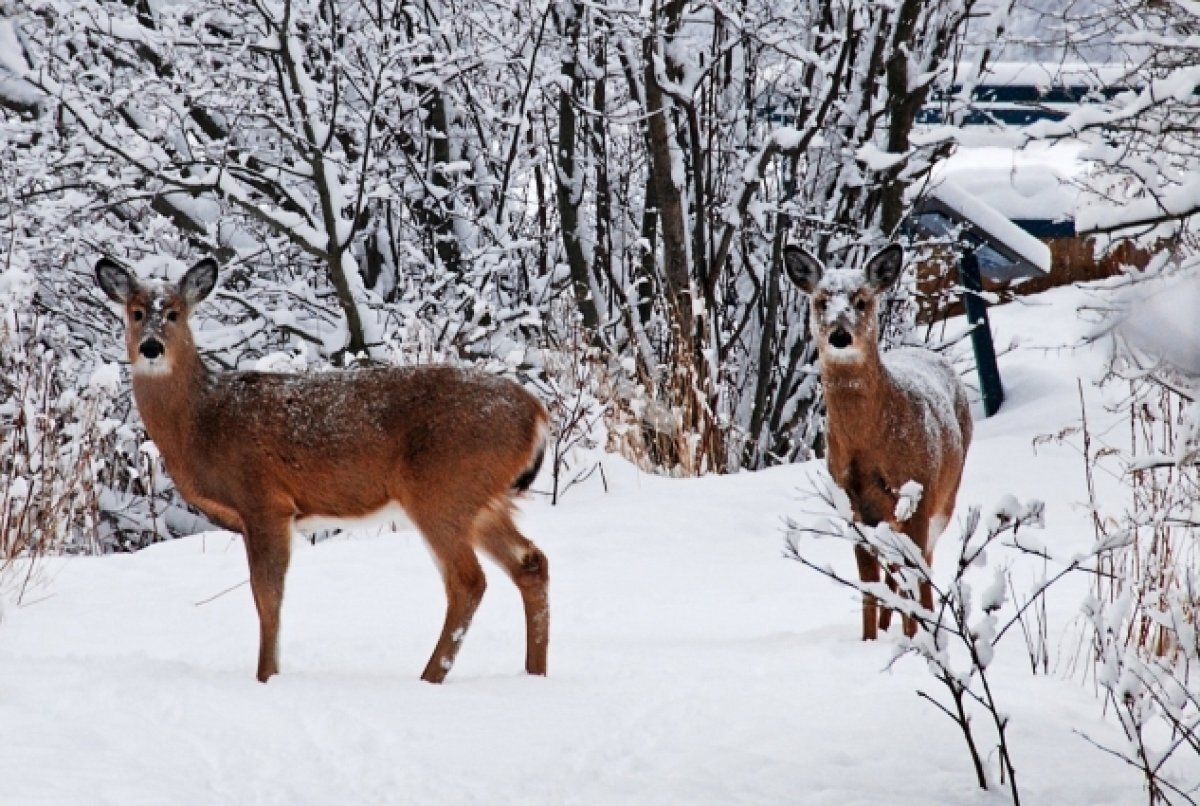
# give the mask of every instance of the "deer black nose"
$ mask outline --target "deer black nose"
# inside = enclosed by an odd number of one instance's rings
[[[148,339],[141,343],[139,350],[141,355],[147,359],[153,360],[158,358],[164,354],[164,345],[156,339]]]
[[[832,347],[839,349],[843,349],[850,346],[853,340],[851,334],[843,328],[837,328],[829,335],[829,342]]]

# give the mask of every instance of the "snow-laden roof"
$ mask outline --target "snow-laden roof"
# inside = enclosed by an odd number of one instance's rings
[[[1027,232],[982,198],[963,187],[950,178],[943,177],[917,189],[924,197],[918,204],[916,218],[918,225],[928,228],[940,228],[948,232],[955,225],[962,225],[981,246],[993,251],[1002,271],[996,273],[996,279],[1007,279],[1050,272],[1051,254],[1048,246]],[[931,221],[930,216],[940,220],[940,224]]]
[[[959,139],[960,145],[951,156],[935,165],[933,179],[950,178],[973,196],[982,200],[1010,219],[1055,222],[1074,221],[1079,211],[1081,190],[1092,165],[1084,156],[1086,144],[1068,137],[1049,141],[1030,141],[1028,126],[970,126],[973,135]],[[1109,97],[1130,87],[1131,68],[1125,65],[1105,64],[1022,62],[1001,62],[990,65],[973,89],[974,104],[984,112],[1005,109],[1041,110],[1063,115],[1078,111],[1088,98]]]
[[[983,201],[1009,219],[1035,219],[1049,221],[1074,221],[1080,196],[1080,182],[1088,172],[1088,163],[1080,157],[1085,145],[1076,141],[1051,143],[1032,143],[1021,149],[998,147],[960,147],[951,156],[937,164],[932,171],[934,185],[948,179],[974,197]]]

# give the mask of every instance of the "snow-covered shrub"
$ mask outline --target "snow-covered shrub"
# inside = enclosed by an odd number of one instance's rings
[[[1192,795],[1200,784],[1194,769],[1200,753],[1200,686],[1195,678],[1200,667],[1200,650],[1194,624],[1195,587],[1184,594],[1166,595],[1150,609],[1138,602],[1132,584],[1127,591],[1112,602],[1092,597],[1085,605],[1086,624],[1090,632],[1095,679],[1108,711],[1116,717],[1124,734],[1125,744],[1114,746],[1090,740],[1141,773],[1150,804],[1195,803]],[[1150,651],[1130,639],[1130,635],[1144,635],[1148,616],[1153,618],[1152,631],[1156,645]],[[1156,654],[1169,642],[1170,652]],[[1195,572],[1191,571],[1189,584],[1194,586]]]
[[[612,406],[597,397],[597,392],[602,386],[598,379],[605,371],[603,356],[588,337],[588,332],[577,325],[567,329],[564,338],[549,338],[546,348],[536,352],[542,378],[536,390],[550,412],[553,429],[545,460],[549,471],[551,503],[556,504],[571,487],[586,480],[598,471],[603,476],[601,461],[594,450],[605,444],[605,419]]]
[[[57,350],[55,335],[34,305],[34,279],[11,261],[8,268],[0,271],[0,603],[7,598],[20,601],[36,577],[37,560],[46,555],[63,552],[92,553],[100,550],[104,542],[99,500],[117,423],[110,418],[113,386],[119,378],[115,365],[99,368],[81,391],[74,386],[78,365],[68,352]]]
[[[932,678],[942,686],[946,700],[922,689],[917,693],[954,721],[962,732],[978,785],[985,790],[1006,785],[1014,803],[1019,803],[1019,791],[1007,734],[1008,718],[1001,703],[1003,696],[988,674],[1002,639],[1016,631],[1026,633],[1026,614],[1040,606],[1048,589],[1066,575],[1080,569],[1091,570],[1107,547],[1098,543],[1094,550],[1064,560],[1056,573],[1042,577],[1025,596],[1015,596],[1007,563],[997,558],[1001,547],[1048,557],[1047,549],[1021,530],[1042,525],[1043,505],[1036,500],[1022,505],[1009,495],[1001,499],[985,519],[976,507],[965,516],[954,576],[939,583],[912,540],[885,523],[873,528],[852,520],[847,500],[832,486],[814,497],[822,511],[818,517],[811,514],[804,524],[789,519],[786,554],[812,570],[858,592],[875,596],[881,604],[915,620],[920,627],[912,638],[899,637],[893,663],[910,654],[924,660]],[[808,540],[825,537],[845,543],[847,557],[856,546],[872,554],[890,574],[892,584],[863,582],[809,557]],[[981,710],[993,726],[999,766],[998,776],[991,770],[972,715]],[[933,590],[933,611],[927,611],[919,604],[920,583],[929,581]],[[901,521],[906,500],[902,496],[897,517]]]
[[[1114,408],[1127,416],[1128,428],[1104,434],[1093,434],[1084,423],[1080,435],[1089,482],[1104,475],[1124,480],[1129,493],[1113,503],[1090,483],[1092,522],[1097,538],[1113,547],[1084,607],[1086,645],[1100,692],[1126,735],[1124,745],[1104,747],[1142,773],[1151,803],[1190,802],[1200,779],[1189,771],[1200,757],[1200,644],[1195,616],[1200,608],[1200,463],[1200,349],[1194,337],[1196,304],[1200,304],[1200,265],[1193,259],[1170,259],[1163,253],[1145,271],[1133,272],[1111,283],[1088,310],[1112,348],[1105,385]]]
[[[885,525],[872,529],[851,521],[847,510],[834,506],[835,496],[824,494],[827,519],[814,526],[789,523],[787,554],[812,569],[916,619],[922,627],[912,639],[898,638],[894,661],[911,654],[923,659],[948,700],[924,691],[917,692],[954,721],[962,733],[980,787],[987,789],[996,785],[971,714],[981,709],[994,728],[1001,784],[1007,786],[1015,804],[1019,799],[1002,698],[988,671],[1005,636],[1021,632],[1034,673],[1045,668],[1045,595],[1060,580],[1071,574],[1088,574],[1095,586],[1083,604],[1084,646],[1093,665],[1093,677],[1107,709],[1118,721],[1127,741],[1118,746],[1103,744],[1080,732],[1086,740],[1125,761],[1143,777],[1150,804],[1189,802],[1199,782],[1194,771],[1200,743],[1200,645],[1194,621],[1200,586],[1192,517],[1173,507],[1184,504],[1163,487],[1143,480],[1136,484],[1135,506],[1123,515],[1106,512],[1094,497],[1092,503],[1097,526],[1095,542],[1083,551],[1061,557],[1023,528],[1041,525],[1042,506],[1038,501],[1023,505],[1007,496],[984,519],[976,508],[966,514],[954,576],[939,585],[910,540]],[[868,585],[807,557],[806,540],[815,537],[833,538],[865,548],[891,569],[896,589],[881,583]],[[1016,551],[1042,560],[1046,566],[1027,593],[1018,596],[1002,551]],[[1084,428],[1089,473],[1098,472],[1097,462],[1128,461],[1128,456],[1095,442]],[[920,581],[933,582],[935,609],[926,612],[915,599]],[[1188,433],[1190,420],[1156,421],[1165,433]],[[1148,432],[1146,416],[1133,416],[1138,445]],[[1191,482],[1172,491],[1190,497],[1187,512],[1193,511],[1196,488]],[[1143,407],[1146,401],[1135,396],[1128,401]]]
[[[418,322],[433,351],[475,363],[505,360],[515,340],[539,348],[568,339],[578,315],[600,355],[594,397],[614,389],[626,441],[657,469],[684,474],[755,467],[808,456],[821,438],[803,307],[781,279],[780,250],[787,238],[804,239],[825,255],[847,255],[894,234],[909,203],[904,189],[925,174],[946,143],[908,141],[917,114],[982,0],[940,0],[922,4],[752,2],[734,18],[719,4],[594,7],[586,3],[434,2],[417,15],[404,3],[294,2],[248,6],[236,1],[131,4],[120,0],[31,0],[0,7],[15,47],[0,62],[0,107],[13,86],[40,97],[32,112],[1,121],[0,149],[13,145],[16,240],[38,240],[50,221],[57,249],[33,250],[40,278],[106,248],[132,264],[161,253],[186,260],[213,251],[228,268],[220,319],[240,326],[208,356],[225,366],[248,366],[265,354],[305,350],[321,361],[387,360],[393,334]],[[561,302],[574,316],[551,316]],[[70,319],[81,333],[93,323]]]

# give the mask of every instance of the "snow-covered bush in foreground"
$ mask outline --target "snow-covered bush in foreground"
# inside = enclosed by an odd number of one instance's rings
[[[921,628],[913,638],[898,638],[894,662],[909,654],[923,659],[948,700],[922,690],[917,693],[953,720],[962,732],[979,786],[984,789],[1005,784],[1014,803],[1021,802],[1007,731],[1009,721],[1003,705],[1004,692],[998,690],[988,672],[1005,636],[1020,632],[1034,672],[1044,668],[1045,646],[1044,601],[1048,590],[1070,573],[1087,573],[1101,577],[1120,543],[1101,535],[1089,549],[1071,556],[1056,557],[1043,542],[1029,536],[1026,527],[1042,527],[1043,506],[1038,500],[1022,505],[1009,495],[1002,498],[985,519],[977,507],[965,515],[954,575],[939,583],[911,540],[884,524],[873,528],[852,521],[848,508],[836,506],[836,489],[814,496],[821,504],[823,518],[807,518],[805,526],[789,520],[786,555],[849,588],[876,596],[881,603],[915,619]],[[1196,697],[1119,653],[1104,660],[1105,673],[1097,677],[1111,701],[1118,687],[1133,699],[1122,699],[1122,722],[1135,750],[1146,737],[1136,726],[1143,725],[1146,712],[1168,701],[1174,706],[1168,713],[1182,729],[1175,744],[1195,747],[1194,738],[1184,714]],[[830,538],[846,542],[848,550],[856,545],[867,550],[889,569],[894,584],[867,583],[807,558],[806,543],[810,538]],[[1011,562],[1001,558],[1005,549],[1039,558],[1058,569],[1040,574],[1029,591],[1018,596],[1010,572]],[[999,768],[998,779],[987,759],[991,756],[975,728],[975,712],[982,711],[993,727]],[[1098,636],[1113,625],[1113,616],[1089,599],[1089,610]],[[1164,782],[1156,772],[1147,776],[1151,802],[1165,788],[1181,793],[1182,787]],[[930,581],[934,592],[934,610],[921,608],[917,594],[921,581]],[[1130,755],[1127,748],[1114,751],[1126,757],[1162,759],[1148,753]],[[1097,649],[1112,652],[1111,642],[1098,642]]]

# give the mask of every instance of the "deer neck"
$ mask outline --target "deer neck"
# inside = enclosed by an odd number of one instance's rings
[[[132,381],[134,397],[141,417],[149,435],[163,455],[169,466],[173,464],[174,454],[186,452],[193,436],[195,425],[194,411],[210,382],[210,374],[194,348],[180,349],[173,357],[170,371],[159,374],[134,373]]]
[[[824,387],[829,429],[862,435],[873,431],[883,420],[879,413],[887,406],[890,389],[889,379],[877,349],[866,351],[861,361],[821,361],[822,381]]]

